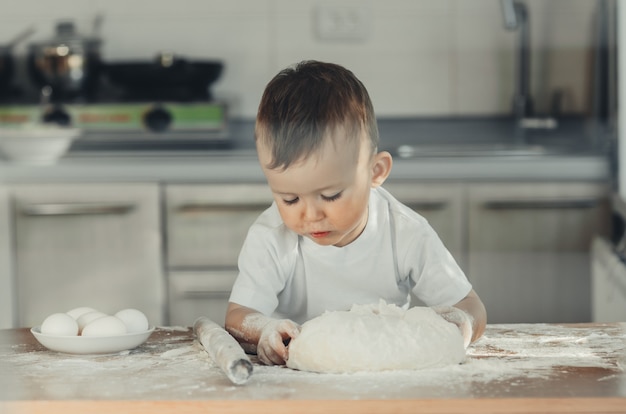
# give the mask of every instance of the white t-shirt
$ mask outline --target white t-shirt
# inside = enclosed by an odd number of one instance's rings
[[[322,246],[289,230],[283,223],[275,204],[262,213],[250,229],[239,257],[239,273],[230,296],[230,301],[278,318],[288,318],[300,323],[320,315],[327,310],[348,310],[352,305],[377,303],[381,299],[405,308],[410,305],[410,291],[427,306],[452,305],[464,298],[471,289],[471,284],[425,218],[399,202],[387,191],[379,187],[371,190],[368,221],[365,229],[356,240],[344,247]]]

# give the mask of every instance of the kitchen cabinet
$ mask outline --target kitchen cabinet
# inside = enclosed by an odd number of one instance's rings
[[[37,325],[47,314],[76,306],[100,307],[107,311],[132,305],[145,311],[153,324],[191,325],[198,316],[205,316],[223,324],[228,298],[237,273],[238,255],[250,225],[274,201],[266,183],[174,184],[153,182],[142,184],[24,184],[0,186],[0,327]],[[396,180],[388,180],[385,186],[396,198],[425,217],[461,266],[487,306],[490,323],[590,321],[590,244],[594,235],[607,234],[610,219],[609,188],[598,182],[489,182]]]
[[[172,271],[168,272],[169,286],[169,318],[173,324],[181,326],[191,326],[199,316],[205,316],[223,326],[229,297],[237,274],[236,267],[222,270],[209,269],[196,271],[191,270],[185,271]]]
[[[17,287],[17,326],[32,326],[40,324],[47,315],[80,306],[89,306],[110,314],[127,307],[139,308],[147,315],[151,325],[163,324],[164,285],[159,206],[159,187],[155,184],[67,184],[33,185],[22,184],[11,187],[11,197],[15,237],[14,248],[16,264],[15,274]]]
[[[590,245],[595,234],[608,234],[610,211],[609,189],[604,184],[586,183],[556,183],[493,183],[471,184],[468,190],[468,277],[485,303],[490,323],[571,322],[591,321],[590,266]]]
[[[14,280],[12,270],[12,265],[13,259],[11,246],[12,234],[8,193],[6,187],[0,187],[0,329],[5,329],[13,327],[14,323],[14,317],[13,298],[15,290],[14,287]]]
[[[237,261],[240,250],[249,228],[259,215],[272,204],[273,198],[269,188],[264,184],[216,184],[182,185],[166,185],[164,192],[165,205],[166,261],[168,280],[168,291],[169,323],[189,326],[200,316],[206,316],[219,324],[223,324],[230,291],[238,272]]]
[[[487,306],[490,321],[504,323],[527,322],[577,322],[590,320],[590,244],[594,235],[608,232],[609,209],[607,185],[595,183],[524,183],[426,182],[391,180],[384,186],[399,200],[426,218],[465,272]],[[237,258],[249,226],[272,201],[271,195],[265,184],[240,184],[236,185],[168,185],[165,190],[169,308],[169,323],[189,325],[201,314],[222,324],[230,290],[237,274]]]

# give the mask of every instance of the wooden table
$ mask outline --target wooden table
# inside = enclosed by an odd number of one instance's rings
[[[27,329],[0,330],[0,413],[62,413],[66,414],[81,413],[189,413],[196,412],[229,413],[394,413],[424,412],[433,413],[521,413],[530,412],[553,413],[626,413],[626,324],[575,324],[565,325],[541,324],[489,325],[483,338],[468,349],[468,358],[464,364],[429,370],[347,374],[318,374],[299,372],[283,367],[255,365],[253,375],[246,385],[234,386],[212,362],[188,327],[159,327],[146,343],[133,350],[105,356],[68,355],[49,351],[39,344]]]

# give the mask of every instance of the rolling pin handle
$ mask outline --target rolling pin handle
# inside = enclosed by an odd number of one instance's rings
[[[249,378],[252,374],[253,370],[253,366],[250,360],[246,359],[240,359],[235,361],[229,370],[228,369],[227,375],[232,382],[238,385],[245,384]]]
[[[204,317],[199,317],[194,324],[194,332],[197,338],[211,358],[222,370],[226,375],[230,381],[238,385],[245,384],[253,372],[253,365],[237,341],[223,328],[208,318]]]

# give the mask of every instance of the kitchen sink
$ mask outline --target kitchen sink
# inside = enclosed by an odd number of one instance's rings
[[[551,146],[524,144],[519,145],[513,144],[491,143],[473,143],[469,144],[454,144],[438,145],[434,144],[414,145],[400,145],[395,150],[395,155],[401,158],[442,157],[482,157],[507,156],[528,157],[571,154],[576,152],[576,148],[571,146]]]
[[[529,125],[525,124],[526,128],[521,131],[509,117],[500,118],[455,118],[434,120],[422,119],[379,119],[379,129],[381,140],[381,149],[389,151],[398,159],[427,158],[515,157],[520,158],[561,157],[585,155],[595,155],[605,152],[612,132],[607,128],[597,125],[583,117],[564,117],[559,120],[558,125],[549,127],[541,123]]]

